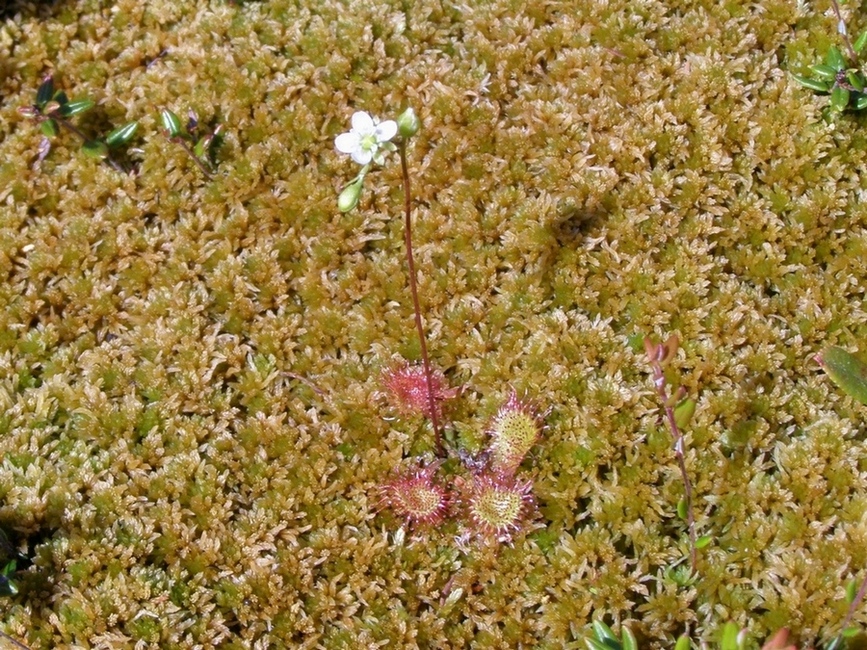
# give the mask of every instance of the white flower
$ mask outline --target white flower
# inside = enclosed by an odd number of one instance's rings
[[[376,118],[372,118],[368,113],[359,111],[354,113],[351,119],[352,128],[349,132],[339,135],[335,140],[335,147],[342,153],[349,154],[353,161],[362,165],[366,165],[372,161],[382,165],[384,158],[383,150],[393,150],[395,146],[388,142],[397,134],[397,125],[395,121],[389,120],[381,122]]]

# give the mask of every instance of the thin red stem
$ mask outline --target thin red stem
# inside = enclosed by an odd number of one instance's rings
[[[664,406],[665,415],[673,438],[675,442],[674,447],[684,486],[687,515],[688,533],[690,541],[690,560],[692,571],[695,572],[697,567],[697,556],[692,487],[686,467],[684,453],[684,439],[677,424],[674,411],[674,407],[670,405],[669,395],[666,389],[666,382],[661,364],[658,360],[651,360],[655,388]],[[657,347],[657,355],[662,355],[662,346]]]
[[[209,170],[205,167],[204,163],[196,156],[194,152],[184,140],[180,137],[169,138],[171,141],[180,145],[187,154],[195,163],[203,174],[208,180],[212,180],[213,177]]]
[[[88,138],[84,133],[68,120],[55,113],[51,113],[50,118],[55,120],[59,124],[80,138],[84,143],[88,142]],[[103,160],[119,173],[127,173],[123,166],[112,158],[109,153]]]
[[[433,387],[432,374],[421,313],[421,309],[418,291],[412,244],[411,227],[411,189],[406,154],[406,141],[402,140],[399,145],[404,195],[405,227],[405,238],[410,287],[413,301],[415,322],[420,342],[420,348],[426,380],[431,421],[434,430],[437,455],[444,458],[445,452],[438,417],[436,400]]]
[[[851,603],[844,620],[842,626],[841,634],[844,634],[848,628],[852,618],[861,602],[867,594],[867,574],[866,572],[858,591],[855,597]]]

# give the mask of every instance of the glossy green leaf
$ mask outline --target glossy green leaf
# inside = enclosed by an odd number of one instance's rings
[[[836,47],[832,46],[827,52],[825,62],[828,66],[836,70],[842,70],[847,67],[845,59],[843,56],[841,51]]]
[[[606,644],[586,636],[584,640],[588,647],[588,650],[615,650]]]
[[[738,638],[739,628],[734,622],[729,622],[724,625],[720,645],[720,650],[739,650]]]
[[[115,129],[106,137],[105,144],[110,148],[116,148],[125,144],[133,137],[138,127],[138,121],[133,121]]]
[[[0,575],[0,596],[13,596],[18,594],[18,588],[14,581],[5,575]]]
[[[175,113],[168,109],[162,109],[161,114],[161,118],[163,126],[168,137],[172,137],[172,138],[180,136],[182,132],[182,128],[180,118]]]
[[[37,90],[36,97],[36,105],[40,108],[45,107],[43,106],[54,97],[54,86],[53,77],[50,75],[45,77]]]
[[[822,366],[834,383],[846,393],[863,404],[867,405],[867,365],[855,356],[836,346],[830,346],[821,351],[816,358],[817,362]]]
[[[619,639],[615,636],[613,632],[607,624],[600,620],[593,620],[592,626],[597,639],[602,642],[609,642],[613,641],[619,648],[620,644]]]
[[[713,535],[704,535],[697,538],[695,544],[695,549],[702,549],[706,547],[710,544],[713,539]]]
[[[847,72],[847,79],[850,85],[851,85],[859,92],[863,92],[864,88],[864,81],[862,76],[860,72],[852,70]]]
[[[862,110],[867,108],[867,95],[860,94],[855,97],[855,99],[852,107],[856,110]]]
[[[46,119],[40,123],[40,129],[45,136],[50,137],[56,137],[59,132],[59,128],[57,122],[53,119]]]
[[[622,650],[638,650],[638,644],[636,639],[630,628],[625,625],[621,625]]]
[[[792,76],[800,85],[817,92],[829,92],[831,88],[831,83],[826,81],[819,80],[793,73]]]
[[[678,404],[674,409],[674,417],[676,425],[681,429],[687,427],[695,412],[696,406],[695,400],[689,399],[685,399]]]
[[[850,91],[842,86],[835,86],[832,91],[829,105],[833,111],[842,112],[847,108],[850,96]]]
[[[69,101],[67,94],[63,91],[59,91],[54,94],[53,101],[55,102],[62,107],[62,106],[66,105]]]
[[[863,48],[867,45],[867,31],[861,33],[859,37],[854,41],[853,47],[856,52],[860,53]]]
[[[845,591],[845,598],[847,603],[850,604],[855,600],[857,594],[858,586],[858,582],[853,579],[847,583]]]
[[[811,69],[818,79],[831,82],[835,81],[837,72],[837,70],[827,65],[821,64],[811,66]]]
[[[676,642],[674,650],[690,650],[691,643],[688,635],[685,634],[680,636]]]
[[[359,201],[363,184],[363,178],[360,178],[346,186],[341,192],[338,198],[338,209],[342,212],[347,212],[355,208]]]
[[[205,158],[209,152],[210,147],[214,139],[213,134],[209,134],[199,139],[194,146],[193,150],[195,155],[199,158]]]
[[[89,140],[82,145],[82,151],[90,157],[102,160],[108,157],[109,151],[108,146],[104,142],[97,140]]]
[[[83,100],[79,100],[61,105],[60,112],[64,117],[71,117],[77,115],[86,111],[93,107],[94,103],[93,100],[85,99]]]
[[[678,517],[684,520],[686,520],[688,516],[688,510],[686,498],[683,498],[678,501],[676,509]]]
[[[850,626],[842,631],[842,636],[845,638],[852,638],[858,635],[860,631],[860,628],[856,626]]]

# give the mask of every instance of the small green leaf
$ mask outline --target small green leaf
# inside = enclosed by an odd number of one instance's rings
[[[836,385],[849,395],[867,406],[867,366],[859,359],[841,348],[834,346],[830,346],[821,351],[816,359]]]
[[[854,110],[862,110],[867,108],[867,95],[863,94],[858,94],[855,99],[853,106]]]
[[[683,498],[678,501],[676,510],[678,515],[681,519],[686,520],[688,516],[688,511],[686,498]]]
[[[133,121],[115,129],[105,138],[105,144],[110,148],[116,148],[125,144],[133,137],[138,127],[138,121]]]
[[[838,85],[834,87],[831,93],[830,106],[833,111],[842,112],[847,108],[850,96],[850,90]]]
[[[713,539],[713,535],[704,535],[697,538],[695,544],[695,549],[702,549],[706,547],[710,544]]]
[[[98,159],[103,160],[108,157],[109,151],[108,146],[104,142],[97,140],[89,140],[82,145],[82,149],[87,156]]]
[[[593,638],[592,638],[586,636],[584,640],[588,647],[588,650],[614,650],[605,644],[600,642]]]
[[[44,115],[55,115],[60,112],[62,105],[52,99],[43,106],[42,111]]]
[[[854,70],[850,70],[847,74],[847,79],[850,84],[859,92],[863,92],[864,88],[864,83],[863,78],[860,72]]]
[[[56,137],[59,132],[59,128],[57,122],[53,119],[45,119],[40,124],[40,129],[45,136],[50,137]]]
[[[676,643],[674,650],[690,650],[691,643],[688,635],[684,634],[679,637]]]
[[[860,53],[861,51],[867,43],[867,31],[866,31],[861,33],[861,35],[854,41],[853,47],[856,52]]]
[[[214,138],[213,134],[209,134],[199,139],[194,146],[193,150],[195,155],[199,158],[205,158],[208,153]]]
[[[845,638],[852,638],[858,635],[861,629],[855,626],[850,626],[842,631],[841,635]]]
[[[0,596],[13,596],[18,594],[18,588],[14,581],[5,575],[0,575]]]
[[[175,113],[168,109],[162,109],[161,114],[161,118],[163,126],[168,137],[174,138],[181,135],[181,123],[179,118]]]
[[[845,596],[846,602],[850,604],[853,603],[856,597],[858,588],[858,582],[854,579],[847,583],[845,591]]]
[[[792,77],[801,85],[814,91],[826,93],[830,91],[831,87],[830,82],[818,80],[798,74],[792,73]]]
[[[828,65],[819,64],[811,66],[812,71],[819,79],[831,82],[835,81],[837,72],[838,71]]]
[[[738,639],[739,628],[734,622],[729,622],[724,625],[720,645],[720,650],[739,650]]]
[[[53,101],[57,102],[61,108],[69,102],[67,94],[63,91],[59,91],[54,94]]]
[[[363,182],[363,177],[359,177],[343,189],[338,197],[338,209],[343,213],[350,211],[356,207],[360,198]]]
[[[676,425],[681,429],[685,428],[689,423],[696,409],[696,404],[695,400],[689,399],[685,399],[676,406],[674,410],[674,417]]]
[[[49,75],[45,77],[37,90],[35,103],[40,109],[44,107],[45,104],[53,98],[55,89],[52,75]]]
[[[836,47],[832,46],[826,55],[825,64],[838,71],[846,68],[846,62],[840,50]]]
[[[607,624],[600,620],[594,620],[592,624],[597,639],[603,643],[613,641],[619,648],[620,644],[619,639],[615,636],[613,632]]]
[[[89,110],[94,104],[93,100],[85,99],[83,100],[79,100],[61,105],[60,112],[64,117],[71,117]]]
[[[622,650],[638,650],[637,640],[629,627],[625,625],[621,625]]]

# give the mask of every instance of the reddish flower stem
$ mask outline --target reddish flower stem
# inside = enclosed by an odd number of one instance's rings
[[[445,457],[445,451],[437,411],[437,406],[433,387],[432,374],[421,313],[421,309],[418,291],[412,244],[411,227],[411,189],[406,154],[406,140],[402,139],[398,146],[401,163],[404,195],[405,227],[405,238],[410,287],[413,301],[415,322],[420,342],[420,348],[426,380],[431,421],[434,431],[437,456]]]
[[[832,6],[838,21],[838,32],[843,39],[850,58],[851,63],[856,64],[858,63],[858,55],[853,46],[848,34],[839,5],[837,0],[831,0]],[[839,29],[841,25],[843,29]]]
[[[692,485],[687,471],[684,454],[684,438],[678,427],[675,416],[674,408],[671,403],[666,386],[666,381],[660,360],[665,354],[665,347],[659,343],[655,349],[655,355],[650,357],[650,363],[653,373],[654,386],[662,402],[666,419],[674,441],[674,449],[684,486],[687,515],[688,532],[690,543],[690,558],[691,569],[694,574],[697,569],[697,555]]]
[[[859,589],[850,605],[842,625],[840,634],[843,635],[849,627],[851,620],[858,608],[867,593],[867,574],[866,572]],[[839,641],[839,638],[835,641]]]

